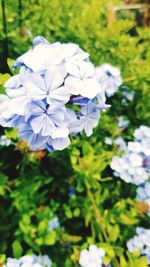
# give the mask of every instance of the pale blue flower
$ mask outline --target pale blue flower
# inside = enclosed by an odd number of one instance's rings
[[[122,79],[121,77],[120,70],[117,68],[109,64],[104,64],[96,68],[96,77],[99,81],[103,89],[108,97],[112,96],[117,92],[119,87],[122,83]]]
[[[48,43],[43,43],[39,42],[35,47],[27,52],[17,59],[16,64],[19,65],[24,65],[32,70],[33,72],[44,71],[48,69],[55,70],[57,71],[58,70],[60,71],[62,67],[61,64],[63,63],[64,59],[64,55],[62,47],[63,46],[59,43],[50,44]]]
[[[117,137],[114,141],[114,142],[117,146],[119,151],[120,150],[125,150],[126,148],[126,143],[122,137]]]
[[[36,256],[38,255],[33,255],[35,260],[35,262],[39,263],[39,265],[40,263],[42,267],[51,267],[53,262],[52,261],[49,257],[48,255],[44,255]]]
[[[79,112],[74,120],[70,125],[70,131],[72,134],[76,134],[83,131],[83,129],[88,137],[92,134],[93,130],[93,128],[97,126],[100,117],[100,113],[98,105],[95,104],[91,102],[90,102],[86,105],[81,106],[80,114]]]
[[[137,141],[138,140],[140,141],[144,139],[149,139],[150,137],[150,127],[143,125],[142,125],[137,129],[135,130],[134,135]]]
[[[28,120],[30,120],[30,124],[35,134],[41,133],[42,136],[47,136],[52,135],[52,137],[56,137],[55,135],[55,131],[57,136],[57,131],[61,130],[62,137],[66,137],[66,134],[68,137],[69,132],[66,126],[65,115],[66,110],[65,107],[60,105],[59,107],[56,105],[48,106],[45,102],[41,101],[32,101],[29,105],[29,111],[27,115]]]
[[[50,258],[46,255],[40,256],[42,255],[38,256],[34,254],[31,255],[28,255],[24,256],[19,259],[9,258],[7,260],[6,265],[3,266],[6,267],[50,267],[52,266],[52,262]]]
[[[21,67],[19,74],[12,77],[6,82],[6,95],[0,96],[0,125],[7,127],[14,127],[18,128],[18,133],[21,138],[28,143],[32,150],[42,149],[46,148],[50,151],[61,150],[67,147],[70,143],[69,133],[73,135],[80,133],[84,130],[87,136],[91,135],[98,122],[100,115],[100,111],[110,106],[105,104],[106,100],[105,93],[95,75],[95,70],[94,66],[89,60],[89,55],[81,49],[78,45],[72,44],[62,44],[58,42],[51,44],[44,38],[38,35],[33,42],[33,48],[17,59],[16,66]]]
[[[64,81],[64,79],[63,75],[57,72],[51,70],[47,70],[43,76],[37,73],[34,73],[30,75],[29,79],[27,79],[24,85],[27,92],[27,96],[35,100],[41,100],[46,98],[46,100],[48,104],[52,104],[57,102],[64,103],[64,104],[68,102],[70,98],[70,96],[69,92],[65,86],[63,85]]]
[[[23,67],[22,67],[19,74],[12,77],[5,83],[7,96],[9,97],[9,103],[8,101],[9,109],[10,111],[15,114],[24,116],[27,108],[28,103],[31,102],[30,96],[29,98],[27,94],[27,90],[25,87],[25,82],[30,79],[30,75],[31,75],[30,71],[29,71]]]
[[[145,136],[144,132],[141,131],[141,126],[140,128],[135,130],[134,136],[139,139],[135,139],[135,141],[127,143],[125,149],[124,154],[121,156],[114,156],[110,165],[113,170],[115,171],[114,174],[119,177],[125,181],[129,183],[132,183],[136,185],[139,185],[143,183],[149,179],[150,173],[150,168],[149,145],[150,141],[149,134],[149,127],[146,127],[147,131],[147,136]]]
[[[80,254],[79,262],[80,266],[85,267],[102,267],[103,263],[103,259],[105,255],[105,250],[101,248],[99,248],[95,245],[90,245],[89,248],[89,250],[87,249],[82,250]]]
[[[35,134],[32,129],[30,125],[27,123],[25,123],[20,125],[18,133],[21,138],[25,141],[28,142],[29,145],[32,150],[40,150],[46,148],[46,144],[47,138],[42,136],[41,134]]]
[[[65,83],[65,84],[68,88],[69,92],[74,95],[80,95],[91,99],[95,97],[98,93],[100,93],[101,88],[100,85],[93,75],[95,75],[95,71],[94,67],[91,63],[87,62],[81,62],[77,65],[73,65],[73,67],[69,69],[69,73],[70,75],[66,78]]]
[[[90,136],[92,134],[93,130],[93,128],[97,126],[100,116],[100,112],[96,105],[94,103],[90,103],[85,106],[81,107],[81,118],[80,116],[81,123],[83,126],[83,128],[87,136]]]
[[[38,36],[34,38],[33,42],[33,46],[35,46],[41,43],[44,44],[50,44],[50,42],[49,42],[42,36]]]
[[[1,94],[0,97],[0,125],[4,127],[11,127],[11,123],[10,122],[12,118],[15,115],[10,111],[9,106],[9,101],[10,101],[8,97],[9,96],[7,96],[3,94]]]
[[[46,142],[46,146],[49,151],[52,152],[56,150],[62,150],[69,146],[70,145],[70,141],[69,137],[60,138],[56,138],[54,139],[50,137],[49,137]]]
[[[127,246],[128,250],[132,253],[140,251],[138,252],[142,253],[140,254],[146,256],[148,261],[148,264],[150,264],[150,229],[146,229],[139,227],[137,227],[136,230],[136,235],[131,239],[127,242]]]

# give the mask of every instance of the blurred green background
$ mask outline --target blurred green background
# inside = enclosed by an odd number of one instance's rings
[[[103,113],[98,127],[94,130],[94,134],[89,138],[79,136],[72,140],[72,145],[64,151],[51,154],[42,151],[36,152],[30,151],[26,145],[16,137],[16,130],[6,130],[1,127],[1,135],[6,134],[12,141],[12,145],[8,147],[0,146],[0,255],[0,265],[4,258],[4,255],[18,257],[28,252],[41,253],[47,253],[56,262],[56,266],[69,267],[78,266],[78,255],[82,245],[100,241],[107,253],[106,263],[113,261],[114,266],[127,267],[146,267],[145,263],[137,263],[137,259],[131,259],[125,266],[124,250],[128,239],[134,235],[136,225],[150,227],[150,223],[142,208],[137,207],[135,200],[135,187],[124,183],[119,179],[113,178],[112,172],[109,167],[112,157],[118,153],[116,146],[110,147],[104,143],[105,137],[115,138],[121,136],[127,141],[133,139],[133,131],[141,125],[150,125],[150,107],[149,103],[150,75],[150,14],[149,1],[91,0],[1,0],[0,21],[0,93],[5,92],[4,83],[15,72],[12,67],[17,57],[32,47],[32,39],[38,35],[42,35],[51,42],[73,42],[78,44],[90,54],[90,59],[96,66],[108,62],[122,70],[123,84],[116,95],[106,101],[112,105],[108,112]],[[96,207],[104,219],[103,227],[107,229],[109,240],[104,240],[101,231],[95,221],[95,216],[91,194],[94,198]],[[50,214],[56,214],[59,218],[61,229],[55,231],[51,234],[47,233],[47,224]],[[122,132],[118,127],[117,120],[118,116],[123,116],[129,120],[129,126]],[[134,91],[135,96],[133,101],[122,104],[123,97],[121,93],[124,89],[128,92]],[[85,180],[88,176],[91,192],[87,190]],[[121,265],[116,265],[115,260],[116,254]],[[69,197],[69,190],[74,190],[75,194]],[[87,165],[89,170],[87,174]]]

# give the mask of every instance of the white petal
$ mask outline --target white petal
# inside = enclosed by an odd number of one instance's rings
[[[27,107],[28,102],[29,104],[29,99],[25,96],[21,96],[23,97],[19,97],[11,99],[8,104],[9,108],[14,114],[21,115],[25,115],[25,114]]]
[[[47,71],[46,72],[45,76],[46,86],[48,91],[50,90],[54,90],[63,84],[64,80],[64,77],[59,73],[54,72],[56,71],[49,70]]]
[[[37,134],[38,133],[42,130],[45,118],[45,114],[41,115],[40,115],[36,117],[31,120],[30,124],[35,134],[36,133]]]

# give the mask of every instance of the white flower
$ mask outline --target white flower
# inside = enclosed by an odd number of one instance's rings
[[[134,135],[137,140],[140,140],[144,138],[150,138],[150,127],[143,125],[141,126],[137,129],[135,130]]]
[[[105,253],[104,249],[100,248],[96,248],[98,247],[95,245],[90,245],[89,250],[85,249],[81,251],[80,255],[79,264],[83,267],[100,267],[102,266],[102,262],[105,255]]]
[[[52,260],[46,255],[42,255],[44,256],[36,256],[36,260],[40,265],[41,263],[41,266],[51,267],[52,263]]]
[[[4,127],[10,127],[11,125],[9,121],[9,119],[11,119],[13,115],[13,114],[9,108],[9,105],[10,101],[8,97],[8,96],[1,94],[0,97],[0,125],[2,125]]]
[[[34,254],[32,255],[28,255],[24,256],[17,260],[18,259],[8,258],[6,263],[7,264],[2,267],[51,267],[52,263],[51,259],[46,255],[40,256],[38,256]]]
[[[20,263],[19,260],[10,258],[9,259],[8,257],[7,262],[5,266],[8,267],[20,267]]]
[[[91,99],[95,97],[101,90],[100,84],[98,82],[94,77],[95,72],[94,67],[91,63],[87,62],[82,62],[77,65],[72,65],[68,71],[70,75],[66,78],[65,85],[68,86],[69,92],[74,95],[80,95]]]
[[[64,55],[65,65],[67,71],[69,74],[70,69],[74,67],[74,65],[78,65],[81,62],[85,60],[88,60],[89,54],[85,52],[81,49],[80,48],[78,45],[71,43],[67,43],[69,44],[63,44],[62,46],[64,51]]]
[[[23,64],[34,71],[35,72],[40,71],[44,71],[48,69],[57,70],[61,71],[62,66],[61,65],[61,64],[64,59],[64,55],[62,49],[62,45],[59,43],[52,44],[44,43],[39,43],[32,49],[27,52],[17,59],[17,64]]]

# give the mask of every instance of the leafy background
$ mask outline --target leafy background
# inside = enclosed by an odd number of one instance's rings
[[[96,66],[107,62],[121,69],[123,80],[123,84],[115,95],[106,101],[112,106],[108,111],[102,113],[100,123],[90,138],[79,136],[73,138],[70,147],[60,152],[48,153],[44,151],[33,152],[29,150],[26,144],[17,138],[16,130],[8,130],[1,128],[1,135],[6,134],[13,142],[9,147],[0,146],[0,264],[2,264],[6,256],[19,257],[27,253],[48,254],[58,267],[78,267],[79,252],[90,244],[96,244],[106,249],[105,265],[111,262],[114,267],[144,267],[148,265],[144,257],[138,258],[139,254],[132,255],[127,251],[126,243],[135,233],[136,225],[150,229],[150,222],[144,206],[139,206],[135,199],[135,186],[127,184],[118,178],[114,178],[109,165],[113,156],[119,153],[115,145],[109,146],[104,142],[105,137],[115,138],[121,135],[126,141],[133,140],[133,131],[141,125],[149,125],[150,120],[149,105],[150,69],[150,30],[144,16],[142,6],[138,9],[130,10],[130,6],[120,0],[86,0],[30,0],[26,1],[16,0],[1,0],[0,25],[0,92],[4,93],[5,89],[3,85],[8,78],[15,73],[12,66],[16,58],[31,47],[33,38],[38,35],[42,35],[50,41],[73,42],[78,44],[89,53],[92,61]],[[49,219],[54,216],[59,217],[60,227],[50,232],[47,231]],[[128,128],[122,131],[118,128],[117,120],[118,116],[123,116],[130,121]],[[133,102],[122,103],[123,97],[122,93],[124,89],[128,92],[134,91],[135,95]],[[4,21],[4,7],[6,17]]]

